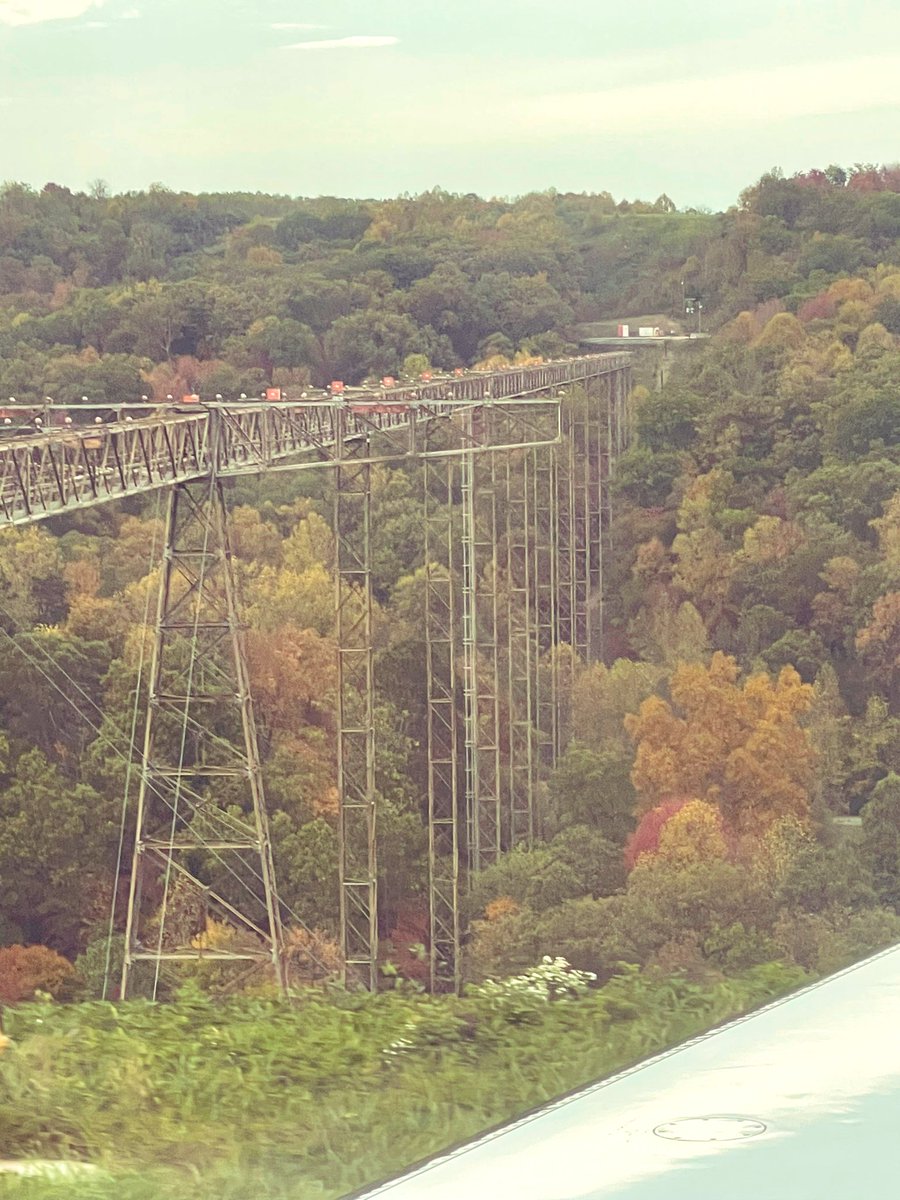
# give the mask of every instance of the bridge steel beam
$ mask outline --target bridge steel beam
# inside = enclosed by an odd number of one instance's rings
[[[343,397],[317,401],[305,399],[266,403],[217,402],[194,406],[134,404],[116,405],[9,405],[3,410],[16,424],[7,438],[0,436],[0,525],[29,523],[147,491],[213,475],[220,478],[266,471],[313,469],[341,458],[340,439],[372,435],[377,462],[417,457],[419,441],[428,422],[438,418],[451,420],[470,406],[491,405],[501,428],[503,413],[510,414],[507,441],[492,448],[523,444],[529,411],[541,409],[540,394],[628,370],[628,354],[605,354],[534,366],[482,373],[400,389],[355,390]],[[81,424],[91,413],[103,422],[99,426]],[[38,416],[46,425],[38,431],[33,424]]]
[[[371,564],[371,470],[367,439],[350,445],[360,453],[360,462],[348,457],[338,465],[334,491],[335,574],[338,656],[338,775],[339,809],[338,832],[341,942],[344,982],[360,984],[372,991],[377,990],[378,938],[376,813],[375,698]]]
[[[458,466],[452,458],[429,460],[423,462],[423,523],[425,558],[425,631],[427,708],[429,960],[429,982],[432,993],[460,991],[460,758],[457,659],[459,642],[458,581],[458,524],[453,499]]]

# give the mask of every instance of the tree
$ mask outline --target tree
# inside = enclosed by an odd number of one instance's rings
[[[107,906],[117,828],[115,806],[84,784],[70,784],[36,748],[21,755],[8,785],[0,794],[0,910],[18,924],[32,941],[48,941],[63,950],[77,946],[85,922],[101,919]]]
[[[277,877],[282,898],[308,925],[333,932],[338,929],[338,857],[337,834],[334,826],[321,817],[298,828],[286,813],[275,812],[271,821],[272,839]]]
[[[549,813],[548,826],[556,832],[571,827],[587,826],[598,830],[613,843],[621,845],[632,827],[635,795],[630,778],[631,756],[612,750],[596,751],[574,740],[559,761],[548,782]]]
[[[818,825],[827,820],[828,814],[842,814],[848,811],[847,783],[849,739],[851,722],[840,689],[837,673],[831,664],[824,664],[814,683],[814,702],[807,721],[811,742],[816,758],[816,779],[813,806],[814,819]]]
[[[855,721],[849,733],[847,756],[847,794],[849,811],[853,814],[859,813],[878,783],[891,773],[900,773],[900,719],[891,715],[888,705],[879,695],[868,696],[863,716]]]
[[[135,332],[135,352],[157,360],[161,358],[169,360],[180,354],[194,355],[201,348],[209,327],[209,301],[204,289],[195,280],[174,284],[161,284],[154,280],[148,283],[137,285],[131,295],[127,325]]]
[[[625,848],[625,861],[629,869],[633,869],[644,856],[654,856],[659,850],[660,837],[665,826],[689,801],[685,798],[671,797],[644,813],[636,829],[629,838]]]
[[[423,336],[409,317],[374,309],[336,318],[324,340],[325,357],[330,376],[355,385],[367,376],[399,375],[404,358],[410,353],[428,351],[423,342]]]
[[[629,622],[628,635],[632,646],[646,658],[670,669],[680,662],[707,661],[711,650],[707,629],[696,607],[688,601],[678,602],[669,590],[661,590],[653,597],[648,596],[642,610]]]
[[[714,628],[724,614],[734,567],[721,532],[716,526],[715,515],[723,491],[730,483],[725,473],[718,469],[692,481],[686,490],[678,511],[678,533],[671,546],[674,560],[673,581],[676,587],[700,614],[708,628]]]
[[[38,747],[71,777],[77,776],[79,756],[92,736],[91,725],[96,724],[102,711],[103,691],[101,681],[107,668],[110,648],[108,642],[88,642],[54,628],[19,634],[7,643],[8,650],[0,659],[0,712],[8,730],[24,744]]]
[[[475,919],[498,914],[503,907],[527,908],[536,913],[542,913],[568,900],[590,895],[595,897],[611,894],[625,882],[620,850],[596,830],[586,826],[573,826],[550,841],[530,848],[516,848],[500,856],[497,862],[484,869],[473,880],[466,901],[467,913]]]
[[[75,971],[68,960],[48,947],[41,945],[14,945],[0,949],[0,1002],[12,1003],[33,999],[36,992],[44,992],[56,996],[72,981]]]
[[[0,620],[7,632],[27,630],[38,623],[53,624],[64,617],[65,607],[62,580],[62,561],[59,543],[40,527],[30,526],[22,530],[8,527],[0,530]]]
[[[496,331],[506,335],[516,347],[529,336],[566,326],[572,321],[574,313],[544,273],[533,275],[513,275],[509,271],[482,274],[473,288],[473,294],[481,309],[484,332]]]
[[[645,963],[665,958],[670,950],[693,947],[687,961],[703,962],[705,944],[711,942],[710,951],[719,956],[721,931],[740,925],[746,930],[765,930],[771,927],[776,908],[756,878],[743,867],[718,858],[702,861],[673,862],[656,855],[643,858],[631,873],[624,894],[599,901],[604,917],[597,956],[602,968],[608,970],[618,961]]]
[[[492,920],[480,920],[473,922],[470,939],[465,950],[464,974],[467,981],[480,982],[487,978],[501,978],[513,975],[540,961],[544,943],[539,931],[539,920],[530,909],[513,907],[500,912]],[[581,966],[570,954],[567,947],[567,956],[574,965]],[[553,953],[562,953],[561,947],[554,946]]]
[[[849,912],[873,907],[874,897],[871,869],[855,846],[844,844],[826,848],[810,839],[801,845],[789,867],[780,880],[776,893],[777,902],[788,912],[828,912],[837,909]]]
[[[900,424],[900,398],[893,383],[900,365],[900,354],[887,352],[875,358],[856,360],[856,369],[840,377],[833,391],[830,416],[825,444],[841,461],[848,461],[864,455],[877,446],[890,446]]]
[[[900,709],[900,591],[892,591],[875,601],[870,622],[856,635],[856,648],[862,659],[872,670],[876,681],[884,696],[888,698],[895,713]]]
[[[578,741],[595,750],[623,749],[630,753],[631,745],[624,724],[626,714],[637,712],[640,704],[656,690],[664,675],[663,669],[655,664],[619,658],[609,666],[602,663],[593,664],[578,674],[574,687],[572,709],[573,730]]]
[[[701,863],[728,857],[729,851],[721,814],[715,805],[701,800],[690,800],[679,808],[665,823],[660,831],[657,852],[659,858],[675,864]]]
[[[872,520],[870,524],[877,534],[879,549],[890,579],[900,581],[900,488],[885,504],[883,516]]]
[[[862,835],[861,852],[864,860],[871,870],[876,891],[882,901],[900,911],[900,776],[892,771],[876,785],[867,804],[862,809]]]
[[[626,727],[638,746],[632,778],[639,795],[639,812],[645,812],[670,795],[705,799],[719,806],[727,827],[739,834],[758,833],[780,816],[793,814],[802,818],[808,815],[813,774],[813,757],[809,736],[798,720],[812,704],[812,688],[802,683],[793,668],[783,668],[775,682],[767,675],[751,675],[740,684],[737,662],[717,651],[708,666],[680,665],[670,679],[671,703],[654,696],[643,703],[638,714],[626,717]]]

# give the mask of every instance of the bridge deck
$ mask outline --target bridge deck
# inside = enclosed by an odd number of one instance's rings
[[[421,450],[420,433],[429,420],[450,417],[466,407],[485,405],[517,415],[518,431],[509,426],[507,444],[528,442],[527,415],[529,405],[544,394],[543,406],[559,406],[553,395],[559,387],[589,381],[627,368],[628,355],[608,354],[467,376],[387,391],[356,391],[344,397],[327,400],[203,405],[195,409],[167,407],[149,412],[147,406],[124,406],[116,411],[117,420],[99,425],[46,428],[39,433],[13,434],[0,445],[0,526],[27,523],[171,484],[208,477],[256,473],[304,456],[309,466],[338,462],[354,444],[374,435],[386,442],[382,457],[415,456]],[[53,406],[47,425],[68,415],[76,422],[86,417],[81,406]],[[547,439],[534,425],[531,436]]]

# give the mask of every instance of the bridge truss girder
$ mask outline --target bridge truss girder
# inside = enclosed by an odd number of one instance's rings
[[[345,438],[370,438],[373,461],[388,462],[418,458],[432,422],[443,419],[461,425],[472,406],[489,405],[495,413],[496,449],[523,444],[540,402],[533,397],[554,388],[591,379],[625,366],[627,356],[593,356],[561,363],[488,373],[398,390],[354,393],[346,398],[238,404],[218,402],[195,407],[141,404],[114,406],[80,405],[11,406],[3,411],[18,414],[23,423],[7,441],[0,438],[0,525],[24,524],[182,482],[214,476],[220,478],[269,471],[315,469],[341,460]],[[21,433],[37,415],[45,423],[40,431]],[[101,425],[82,425],[93,412]],[[472,449],[487,448],[478,439]]]

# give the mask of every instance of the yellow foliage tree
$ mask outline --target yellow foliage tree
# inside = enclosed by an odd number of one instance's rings
[[[721,533],[716,526],[713,514],[724,498],[733,479],[728,473],[717,468],[691,481],[684,493],[677,514],[678,533],[672,544],[674,563],[673,582],[684,598],[689,600],[711,628],[724,609],[731,584],[734,566]]]
[[[807,539],[802,529],[797,523],[769,515],[759,517],[754,525],[744,531],[742,554],[746,561],[755,564],[763,564],[784,561],[806,544]]]
[[[334,538],[330,526],[317,512],[311,512],[298,522],[283,544],[284,565],[294,571],[300,574],[316,567],[320,567],[330,571],[334,560]]]
[[[321,636],[330,636],[334,627],[334,583],[330,572],[322,565],[313,565],[301,572],[286,568],[263,567],[253,578],[248,579],[244,587],[248,620],[251,626],[270,633],[288,623],[302,629],[313,629]]]
[[[728,855],[728,848],[720,812],[715,805],[703,800],[690,800],[663,825],[659,838],[657,857],[673,863],[683,864],[708,861],[714,858],[725,859]]]
[[[680,664],[670,681],[671,704],[654,695],[643,703],[638,714],[625,717],[626,728],[638,746],[632,778],[639,795],[639,813],[644,813],[672,794],[692,796],[717,805],[729,829],[738,834],[759,834],[780,816],[793,815],[803,820],[808,815],[815,757],[808,734],[798,719],[812,705],[813,691],[790,666],[783,668],[776,682],[763,673],[750,676],[741,685],[736,660],[717,651],[709,665]]]
[[[756,875],[770,891],[774,890],[787,876],[805,849],[815,843],[808,825],[793,816],[779,817],[768,829],[758,843],[752,858],[752,867]]]
[[[806,333],[801,323],[792,313],[782,312],[774,315],[769,321],[762,332],[757,338],[754,344],[757,348],[777,352],[795,349],[801,346],[806,339]]]

